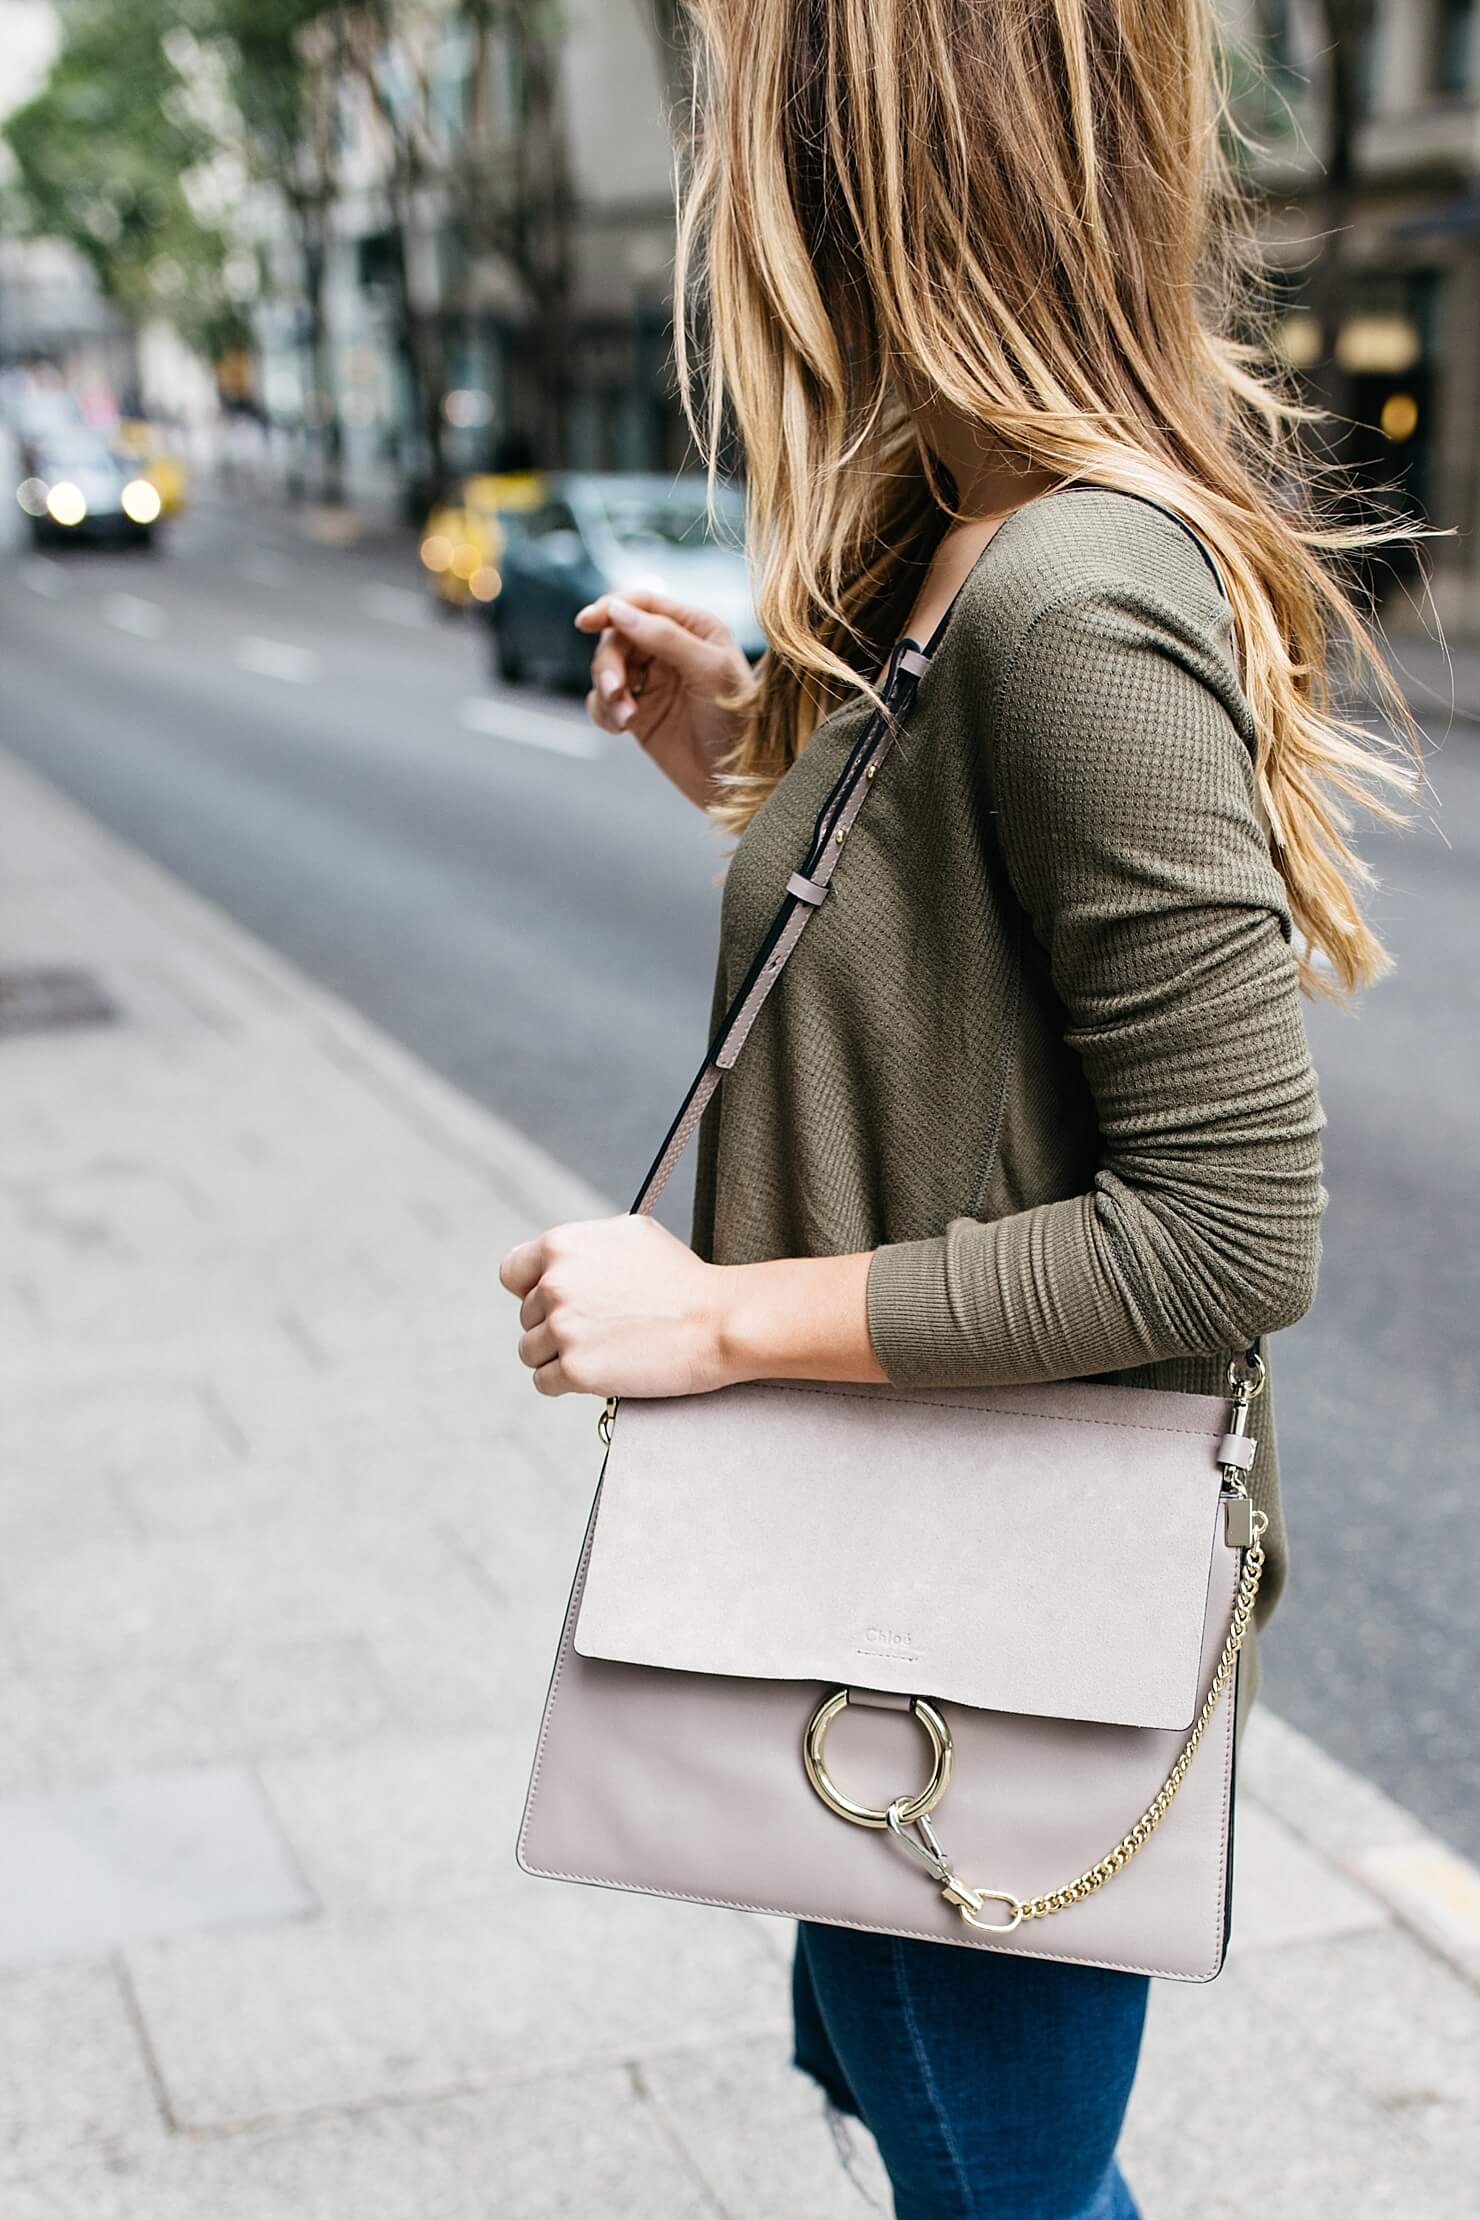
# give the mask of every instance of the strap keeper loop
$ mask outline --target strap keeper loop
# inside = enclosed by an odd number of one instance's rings
[[[818,882],[799,872],[794,872],[787,881],[786,892],[815,907],[823,901],[828,891],[827,885]]]

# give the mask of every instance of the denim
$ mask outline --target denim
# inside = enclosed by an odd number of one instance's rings
[[[1147,2001],[1147,1977],[803,1923],[798,1929],[793,1982],[796,2065],[812,2076],[838,2111],[859,2118],[873,2135],[892,2183],[897,2220],[1137,2220],[1137,2209],[1113,2157],[1136,2069]]]

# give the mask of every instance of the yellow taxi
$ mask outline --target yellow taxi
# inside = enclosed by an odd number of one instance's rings
[[[420,542],[420,559],[433,590],[443,604],[454,609],[493,602],[502,587],[499,566],[505,544],[501,516],[533,510],[543,498],[543,480],[534,472],[474,474],[464,479],[454,498],[431,509]]]
[[[165,520],[179,517],[187,503],[187,473],[183,457],[171,448],[160,427],[145,420],[125,419],[118,424],[113,443],[119,453],[138,466],[140,476],[153,486],[160,502],[159,515]]]

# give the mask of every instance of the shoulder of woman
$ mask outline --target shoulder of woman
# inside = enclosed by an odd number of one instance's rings
[[[1214,694],[1249,749],[1255,729],[1238,674],[1233,613],[1199,539],[1190,527],[1151,500],[1110,488],[1082,487],[1042,497],[1009,516],[981,555],[962,592],[959,614],[963,654],[977,698],[1006,708],[1028,688],[1107,707],[1120,695],[1144,701],[1175,682],[1178,669]]]

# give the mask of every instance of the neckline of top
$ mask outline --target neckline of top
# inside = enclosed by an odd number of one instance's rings
[[[1059,494],[1084,489],[1084,481],[1072,481],[1051,487],[1006,512],[972,561],[924,645],[910,632],[897,639],[891,663],[908,650],[928,661],[937,653],[960,601],[1001,534],[1016,517]]]
[[[1087,480],[1069,480],[1052,487],[1007,512],[976,555],[924,646],[909,633],[897,640],[888,667],[897,669],[900,656],[911,651],[928,665],[939,651],[959,603],[1001,535],[1014,519],[1056,496],[1076,492],[1119,493],[1142,502],[1172,519],[1188,536],[1206,561],[1222,600],[1230,601],[1220,568],[1201,535],[1174,510],[1144,494]]]

